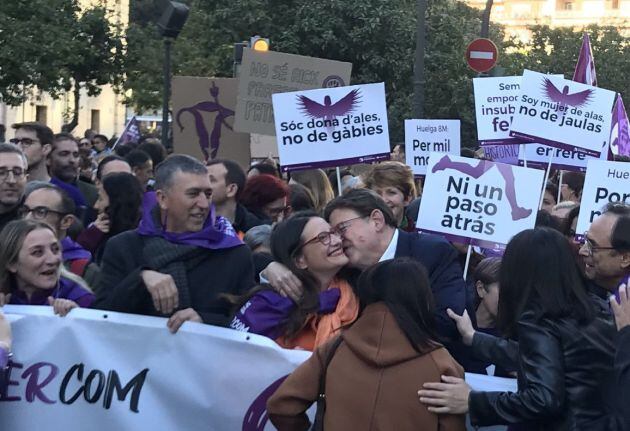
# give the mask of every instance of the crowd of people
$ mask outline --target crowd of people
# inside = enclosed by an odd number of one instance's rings
[[[339,182],[336,173],[318,169],[282,175],[273,160],[260,161],[245,170],[235,161],[216,159],[203,162],[184,154],[167,155],[163,146],[153,138],[117,145],[98,134],[80,139],[66,133],[55,134],[41,123],[14,124],[15,137],[0,146],[0,304],[49,305],[61,317],[79,306],[166,318],[167,330],[175,334],[186,321],[208,324],[264,335],[284,348],[314,351],[313,355],[284,381],[268,402],[269,417],[278,430],[305,430],[311,425],[305,411],[318,399],[325,385],[326,409],[324,429],[464,430],[466,413],[474,426],[506,424],[517,430],[630,430],[630,411],[623,404],[630,391],[630,204],[608,204],[584,234],[583,243],[575,240],[584,173],[556,172],[546,186],[535,228],[516,234],[501,256],[494,250],[475,248],[465,266],[468,247],[415,229],[423,189],[395,150],[390,162],[341,169]],[[517,392],[482,392],[472,390],[464,380],[464,371],[518,379]],[[9,324],[0,312],[0,371],[8,363],[12,340]]]

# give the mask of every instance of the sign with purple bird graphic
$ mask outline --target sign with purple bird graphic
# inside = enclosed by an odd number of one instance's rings
[[[216,158],[222,158],[234,160],[244,167],[249,166],[250,156],[250,148],[249,135],[235,132],[233,128],[237,87],[237,79],[229,78],[217,78],[187,77],[175,76],[173,80],[173,126],[174,148],[176,152],[190,155],[203,161]]]
[[[358,163],[366,163],[389,158],[390,151],[384,83],[362,85],[277,94],[273,95],[277,144],[280,162],[284,171],[340,166]]]
[[[575,149],[596,156],[602,152],[602,148],[607,148],[609,144],[613,106],[616,94],[610,90],[594,87],[558,77],[525,70],[520,86],[521,89],[510,130],[510,136],[569,150]]]

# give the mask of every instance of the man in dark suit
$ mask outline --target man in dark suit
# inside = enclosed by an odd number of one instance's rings
[[[363,270],[381,261],[402,257],[409,257],[423,264],[428,271],[437,311],[436,322],[438,333],[449,339],[458,339],[459,335],[453,322],[445,311],[449,308],[459,314],[463,313],[466,305],[466,288],[461,267],[458,262],[456,250],[443,238],[436,235],[409,233],[396,228],[397,224],[390,209],[378,195],[366,189],[356,189],[330,202],[325,209],[325,217],[334,229],[341,234],[345,253],[350,261],[350,266]]]

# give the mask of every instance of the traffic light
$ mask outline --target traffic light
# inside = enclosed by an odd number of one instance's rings
[[[250,48],[256,51],[268,51],[270,46],[270,42],[268,38],[264,38],[260,36],[255,36],[250,39]]]

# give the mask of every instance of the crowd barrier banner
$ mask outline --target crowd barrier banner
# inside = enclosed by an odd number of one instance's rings
[[[331,88],[349,85],[351,76],[352,63],[336,61],[271,51],[257,51],[245,48],[239,70],[238,100],[236,106],[235,129],[240,132],[246,132],[267,135],[275,135],[274,120],[274,113],[272,105],[272,94],[286,92],[290,92],[321,88]]]
[[[534,228],[544,175],[543,171],[505,164],[448,155],[431,154],[417,224],[419,230],[442,234],[454,241],[491,248],[496,245],[507,244],[514,235],[526,229]]]
[[[576,227],[576,235],[579,240],[583,239],[583,235],[589,228],[592,221],[601,214],[601,210],[606,204],[624,202],[630,204],[630,163],[596,160],[589,160],[580,205],[580,211]]]
[[[390,152],[385,91],[383,83],[361,85],[287,93],[274,94],[272,97],[274,108],[277,141],[281,167],[285,171],[339,166],[390,159]]]
[[[411,119],[405,121],[405,144],[406,164],[410,166],[415,176],[422,176],[426,175],[428,160],[431,153],[444,153],[458,155],[460,154],[461,139],[460,130],[460,120],[441,120]]]
[[[610,136],[613,105],[617,94],[611,91],[586,85],[558,77],[525,70],[520,85],[521,90],[510,130],[510,136],[569,150],[579,149],[584,152],[597,156],[608,147]]]
[[[275,429],[267,420],[265,402],[286,375],[310,356],[310,352],[282,349],[269,339],[243,332],[194,323],[186,322],[177,334],[170,334],[166,327],[166,319],[76,308],[64,318],[53,315],[51,307],[21,306],[5,306],[2,311],[9,317],[14,335],[13,357],[8,373],[8,385],[0,390],[0,429],[14,431],[50,430],[79,431],[109,431],[113,430],[154,431],[204,430],[211,431],[258,431]],[[515,390],[514,381],[470,374],[467,378],[475,390]]]

